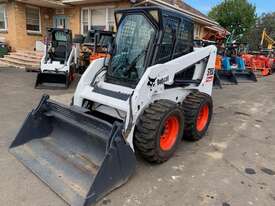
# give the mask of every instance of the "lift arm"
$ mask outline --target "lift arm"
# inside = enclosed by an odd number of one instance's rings
[[[268,44],[268,49],[272,50],[273,49],[273,45],[275,45],[275,40],[274,40],[267,34],[266,29],[266,27],[263,31],[262,35],[261,44],[260,44],[262,48],[265,40]]]

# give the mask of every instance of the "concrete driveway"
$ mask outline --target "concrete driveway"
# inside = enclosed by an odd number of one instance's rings
[[[222,90],[215,90],[213,96],[215,106],[214,117],[207,136],[202,140],[196,143],[182,142],[178,149],[174,158],[162,165],[151,165],[139,159],[136,172],[127,184],[111,193],[96,205],[121,206],[243,206],[249,205],[264,206],[275,206],[275,75],[259,80],[258,84],[242,84],[238,86],[227,86]],[[8,148],[15,136],[26,115],[38,102],[43,93],[48,93],[58,100],[69,103],[73,92],[74,84],[70,90],[47,91],[34,89],[35,74],[13,69],[0,68],[0,205],[7,206],[66,206],[65,202],[61,199],[11,155],[8,152]]]

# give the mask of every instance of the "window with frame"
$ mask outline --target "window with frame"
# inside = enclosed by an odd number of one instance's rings
[[[188,22],[183,21],[180,25],[179,28],[177,35],[177,41],[175,50],[173,58],[176,58],[186,54],[192,51],[193,51],[193,34],[192,36],[193,29],[192,24]]]
[[[115,20],[114,13],[115,9],[113,8],[109,8],[108,11],[108,28],[109,26],[108,30],[110,31],[114,31],[116,30],[115,25]]]
[[[0,30],[7,30],[7,20],[6,9],[6,5],[2,4],[0,4]]]
[[[36,7],[26,7],[26,25],[27,31],[32,32],[40,32],[40,9]]]
[[[89,17],[89,9],[82,9],[82,15],[81,13],[82,19],[81,17],[82,32],[83,34],[87,34],[89,29],[89,19],[88,21]]]
[[[89,12],[91,12],[91,28],[101,30],[105,30],[106,28],[106,10],[105,8],[103,9],[93,9]]]
[[[156,58],[157,63],[164,63],[170,60],[172,56],[173,52],[174,42],[175,44],[177,30],[179,22],[178,20],[166,17],[164,19],[164,31],[161,44],[157,55],[157,60]]]
[[[89,29],[93,28],[94,29],[106,30],[113,31],[115,30],[114,9],[115,8],[105,8],[99,7],[101,8],[82,8],[81,13],[81,33],[85,35],[86,34],[87,34]]]

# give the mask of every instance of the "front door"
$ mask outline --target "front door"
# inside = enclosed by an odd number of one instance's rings
[[[56,28],[64,28],[68,29],[68,21],[70,19],[66,16],[54,16],[53,19],[53,27]]]

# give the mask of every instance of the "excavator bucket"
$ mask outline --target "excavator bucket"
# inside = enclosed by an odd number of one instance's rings
[[[50,100],[48,95],[44,95],[38,107],[29,114],[10,147],[10,152],[29,169],[70,205],[77,206],[89,206],[93,204],[108,193],[125,183],[134,171],[136,163],[135,156],[130,146],[127,144],[122,135],[122,124],[118,123],[110,124],[89,114],[83,109],[75,106],[67,107]]]
[[[55,73],[53,72],[49,73],[43,72],[39,72],[36,79],[35,88],[56,88],[64,88],[64,89],[68,88],[70,83],[68,74],[64,72],[65,73]]]

